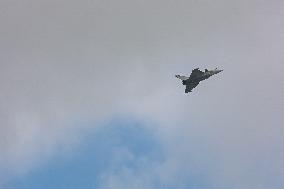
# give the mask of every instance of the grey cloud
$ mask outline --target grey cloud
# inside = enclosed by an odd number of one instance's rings
[[[187,143],[201,143],[200,137],[210,143],[210,147],[221,153],[213,157],[222,161],[215,168],[221,178],[227,178],[229,182],[238,182],[242,188],[248,188],[255,182],[262,179],[263,188],[272,182],[282,186],[283,168],[283,153],[279,152],[283,142],[283,90],[283,49],[284,35],[282,2],[276,0],[268,2],[254,1],[137,1],[43,1],[26,0],[22,1],[11,1],[3,0],[0,4],[1,10],[0,81],[1,90],[0,125],[0,163],[2,176],[27,171],[62,148],[71,148],[72,144],[81,142],[77,133],[83,133],[90,128],[79,128],[75,123],[83,119],[90,119],[98,122],[121,111],[131,111],[142,117],[154,120],[162,125],[158,129],[170,150],[178,142],[175,137],[185,140],[177,154],[190,155],[192,150],[196,151],[196,161],[207,155],[199,152],[200,144],[187,150]],[[187,74],[195,67],[205,68],[218,66],[226,71],[199,86],[195,92],[188,96],[183,95],[183,88],[173,76],[177,73]],[[272,176],[264,180],[257,172],[268,167]],[[252,168],[253,172],[249,181],[240,175],[249,173]],[[184,162],[182,158],[173,156],[173,161]]]

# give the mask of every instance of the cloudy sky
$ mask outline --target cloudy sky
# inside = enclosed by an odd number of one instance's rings
[[[284,189],[284,75],[284,2],[280,0],[261,1],[257,0],[106,0],[0,0],[0,168],[0,189],[34,189],[38,188],[73,189],[85,188],[92,189],[243,189]],[[184,94],[184,88],[174,76],[176,74],[187,75],[197,66],[201,69],[217,67],[225,71],[203,82],[190,94]]]

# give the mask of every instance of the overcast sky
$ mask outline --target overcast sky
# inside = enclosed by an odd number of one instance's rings
[[[174,0],[80,0],[0,0],[0,184],[0,189],[45,188],[97,188],[102,189],[203,188],[282,189],[284,185],[284,117],[284,64],[284,2],[280,0],[263,1],[259,0]],[[187,75],[196,67],[203,69],[213,69],[217,67],[225,71],[203,82],[189,94],[184,94],[184,88],[174,74]]]

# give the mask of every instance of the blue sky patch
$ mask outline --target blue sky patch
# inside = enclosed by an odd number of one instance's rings
[[[60,189],[99,188],[105,188],[107,179],[107,175],[115,176],[127,171],[137,175],[141,170],[150,169],[154,164],[158,164],[164,161],[163,148],[161,144],[153,131],[149,130],[142,122],[135,120],[122,118],[124,119],[115,119],[106,125],[98,128],[93,132],[87,135],[81,145],[74,152],[70,158],[63,158],[64,156],[58,156],[52,159],[43,166],[41,166],[25,177],[17,180],[14,180],[6,187],[10,189],[20,189],[47,188]]]

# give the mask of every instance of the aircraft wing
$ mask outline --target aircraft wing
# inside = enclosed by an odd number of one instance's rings
[[[193,70],[190,76],[190,78],[193,78],[198,76],[204,73],[205,72],[200,71],[199,68],[197,68]]]
[[[195,88],[199,83],[200,82],[195,82],[193,83],[187,84],[186,86],[185,93],[191,92],[193,88]]]

